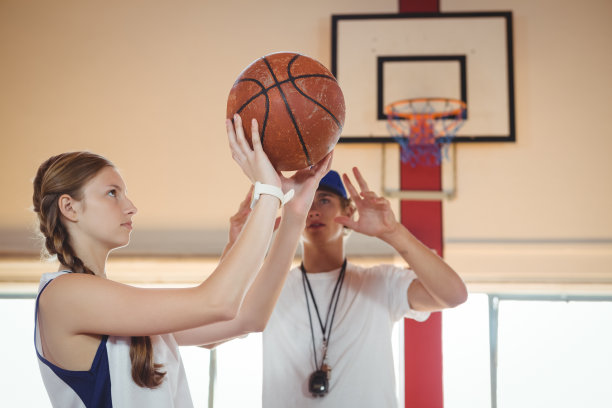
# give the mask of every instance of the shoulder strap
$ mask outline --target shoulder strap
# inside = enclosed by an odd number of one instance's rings
[[[38,356],[41,360],[46,361],[46,360],[39,351],[36,342],[37,337],[38,321],[38,316],[39,300],[41,295],[46,288],[57,276],[45,283],[44,285],[39,291],[36,298],[35,309],[35,313],[34,336],[34,343],[36,352]],[[57,275],[60,276],[62,275]]]

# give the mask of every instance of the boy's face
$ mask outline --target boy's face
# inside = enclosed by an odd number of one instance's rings
[[[311,207],[309,211],[303,235],[305,243],[323,243],[343,238],[343,225],[334,221],[335,217],[343,215],[350,215],[349,210],[342,207],[341,199],[337,194],[324,190],[317,190]]]

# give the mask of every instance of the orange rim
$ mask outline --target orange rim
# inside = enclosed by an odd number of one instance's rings
[[[451,117],[458,116],[466,109],[466,103],[460,100],[447,98],[414,98],[412,99],[407,99],[394,102],[385,106],[384,111],[389,120],[400,118],[409,120],[422,119],[432,119],[434,120]],[[448,105],[452,105],[452,109],[446,109],[442,111],[432,112],[406,112],[398,111],[397,108],[402,107],[411,106],[414,104],[430,104],[433,103],[445,103]]]

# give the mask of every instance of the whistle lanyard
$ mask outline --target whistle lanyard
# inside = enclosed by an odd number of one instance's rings
[[[331,297],[326,318],[324,324],[321,318],[317,304],[313,293],[312,288],[305,269],[303,263],[299,266],[302,272],[302,278],[311,332],[313,348],[315,367],[318,370],[322,368],[327,354],[327,349],[331,335],[332,328],[338,302],[343,284],[347,262],[345,257],[340,272]],[[321,366],[318,363],[312,318],[309,303],[309,296],[306,289],[307,287],[320,325],[323,338],[323,350],[321,362]],[[330,311],[331,313],[331,321],[330,318]],[[332,310],[332,304],[333,306],[333,313]]]

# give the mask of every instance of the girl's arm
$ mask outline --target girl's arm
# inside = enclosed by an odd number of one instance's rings
[[[253,332],[263,331],[271,315],[282,289],[295,254],[299,240],[304,228],[306,218],[320,180],[328,172],[331,161],[331,155],[329,155],[311,169],[298,171],[291,179],[283,179],[284,186],[295,189],[295,197],[285,205],[277,233],[269,253],[260,272],[248,292],[236,318],[230,321],[220,322],[188,330],[175,333],[175,337],[180,345],[196,345],[215,344]],[[233,228],[239,230],[239,217],[233,216],[232,220]],[[242,213],[240,208],[237,214]]]
[[[236,316],[245,295],[261,266],[271,238],[275,218],[279,205],[279,199],[269,195],[262,195],[258,201],[235,244],[208,279],[197,287],[182,289],[143,289],[121,284],[97,276],[77,274],[62,275],[51,282],[40,297],[40,316],[43,322],[54,322],[45,329],[67,334],[103,334],[125,336],[140,336],[174,332],[226,320],[231,320]],[[228,120],[227,129],[232,156],[252,182],[259,181],[266,184],[281,186],[280,177],[270,163],[261,146],[256,121],[252,125],[253,149],[245,140],[240,118],[235,116],[235,128]]]

